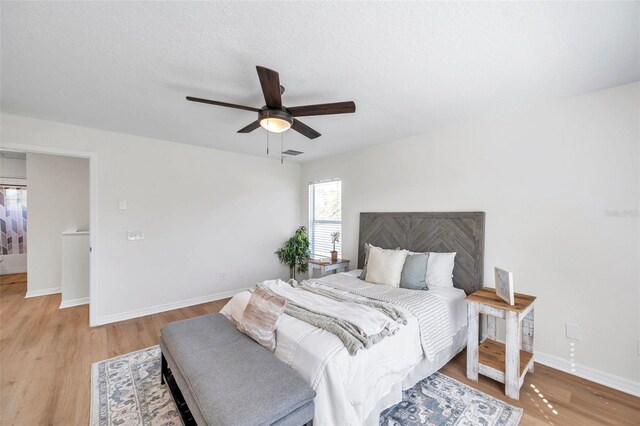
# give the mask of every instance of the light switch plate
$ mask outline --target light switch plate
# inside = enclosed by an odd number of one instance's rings
[[[127,238],[129,241],[144,240],[144,232],[140,231],[127,231]]]
[[[576,324],[568,323],[566,323],[565,326],[566,337],[569,339],[579,341],[582,339],[582,331],[580,326]]]
[[[126,200],[119,200],[118,203],[118,210],[126,210],[127,208],[127,204]]]

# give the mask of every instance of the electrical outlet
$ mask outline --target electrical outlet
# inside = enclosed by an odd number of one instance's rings
[[[226,279],[226,273],[222,272],[221,274],[220,272],[220,280],[223,281]]]
[[[127,238],[129,241],[144,240],[144,232],[140,231],[127,231]]]
[[[582,339],[582,331],[580,326],[576,324],[568,323],[565,324],[565,329],[566,337],[569,339],[579,341]]]

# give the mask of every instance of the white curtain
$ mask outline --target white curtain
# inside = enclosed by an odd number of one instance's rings
[[[27,251],[27,191],[25,187],[9,186],[0,186],[0,217],[1,251],[1,255],[25,254]]]

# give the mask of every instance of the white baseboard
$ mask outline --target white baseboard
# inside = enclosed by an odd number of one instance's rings
[[[27,271],[27,267],[25,266],[18,266],[14,267],[4,267],[0,268],[0,275],[14,274],[19,273],[26,273]]]
[[[81,305],[88,304],[90,303],[90,299],[91,298],[87,297],[86,298],[82,298],[67,300],[63,300],[60,305],[59,309],[62,309]]]
[[[534,356],[534,361],[556,369],[594,382],[626,393],[640,397],[640,382],[635,381],[624,378],[583,365],[577,363],[573,368],[569,361],[563,358],[557,356],[535,351]]]
[[[223,292],[215,293],[203,296],[165,304],[159,305],[113,314],[102,316],[98,316],[96,322],[96,326],[117,322],[145,316],[196,305],[231,297],[240,292],[249,289],[249,287]]]
[[[36,297],[48,295],[61,293],[62,290],[61,287],[54,287],[56,288],[51,288],[36,290],[27,291],[25,297],[26,298]]]

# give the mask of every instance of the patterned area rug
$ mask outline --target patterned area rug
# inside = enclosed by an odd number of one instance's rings
[[[403,401],[385,410],[380,416],[380,425],[389,426],[438,425],[463,425],[514,426],[518,424],[523,413],[522,409],[505,403],[449,377],[437,372],[417,383],[414,387],[403,391]]]
[[[159,345],[118,357],[94,363],[92,367],[92,391],[91,426],[177,426],[182,424],[178,411],[166,386],[160,384],[160,374],[161,366]],[[380,418],[380,426],[449,425],[513,426],[518,424],[522,413],[522,409],[514,407],[439,373],[434,373],[403,393],[403,401],[383,412]]]
[[[152,347],[92,364],[92,387],[91,426],[136,426],[140,425],[149,426],[178,426],[183,424],[168,388],[160,383],[161,365],[161,354],[159,346]]]

